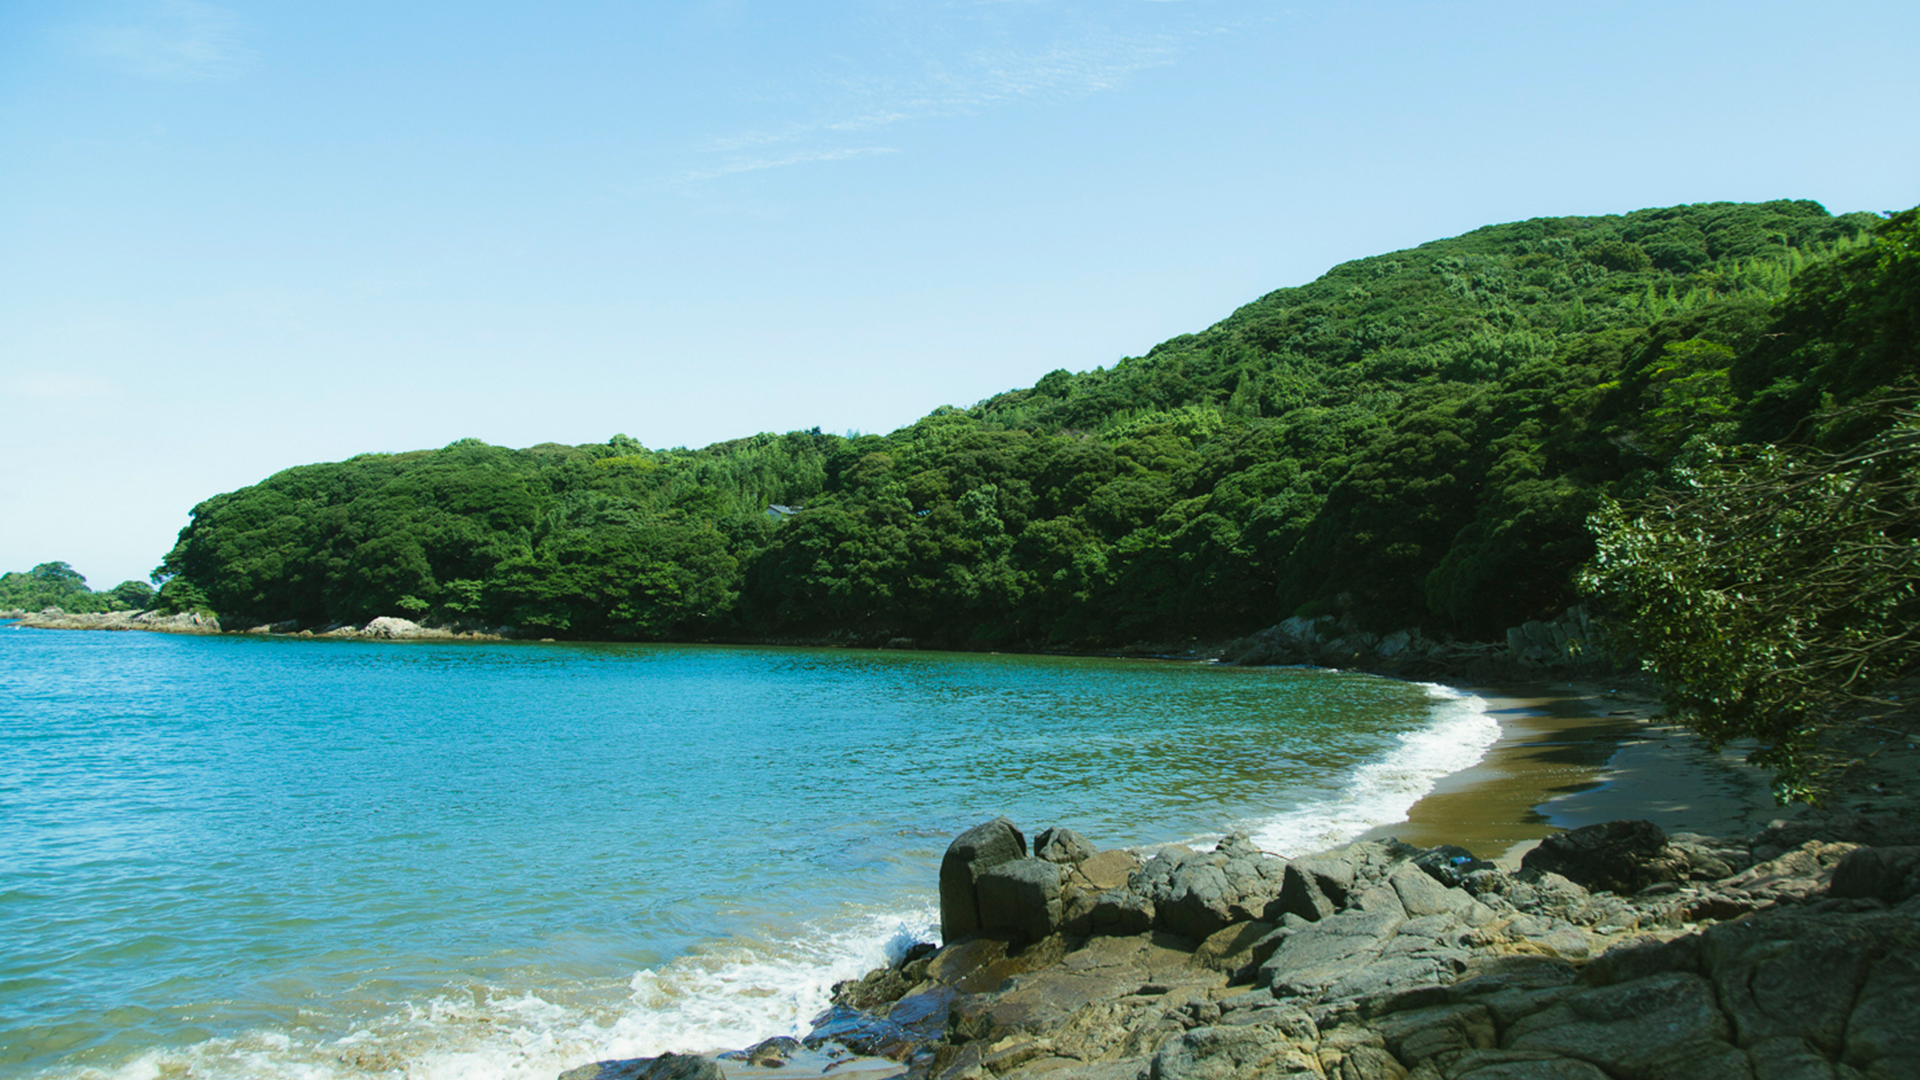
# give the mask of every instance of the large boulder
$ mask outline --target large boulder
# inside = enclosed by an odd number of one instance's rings
[[[977,886],[980,874],[1004,863],[1027,856],[1025,835],[1008,819],[1001,817],[969,829],[951,843],[942,860],[939,878],[942,938],[945,943],[981,931]]]
[[[1267,919],[1285,880],[1286,862],[1256,849],[1244,833],[1231,834],[1211,852],[1192,852],[1177,847],[1164,850],[1145,865],[1129,886],[1153,905],[1156,926],[1199,942],[1233,923]]]
[[[1889,904],[1895,904],[1920,894],[1920,846],[1858,848],[1843,856],[1833,871],[1829,892],[1839,898],[1874,898]]]
[[[976,881],[977,917],[980,931],[989,934],[1013,934],[1031,942],[1040,940],[1059,928],[1062,921],[1061,868],[1055,863],[1035,858],[1021,858],[1000,863],[980,872]]]
[[[1685,857],[1668,849],[1666,834],[1649,820],[1603,822],[1547,838],[1523,857],[1522,870],[1558,874],[1590,890],[1630,895],[1653,883],[1686,879],[1690,866]]]

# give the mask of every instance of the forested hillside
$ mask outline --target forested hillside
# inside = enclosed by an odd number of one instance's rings
[[[973,647],[1085,646],[1246,632],[1302,611],[1340,613],[1369,628],[1421,625],[1434,635],[1483,636],[1574,602],[1573,572],[1594,550],[1585,522],[1601,497],[1646,482],[1690,440],[1843,442],[1872,432],[1811,430],[1806,419],[1825,404],[1871,397],[1914,373],[1917,292],[1897,253],[1913,251],[1917,214],[1832,216],[1813,202],[1689,205],[1612,217],[1532,219],[1339,266],[1309,285],[1271,292],[1212,327],[1090,373],[1057,372],[968,409],[942,408],[891,435],[764,434],[695,450],[650,450],[633,441],[509,450],[466,439],[443,449],[300,467],[200,504],[161,568],[163,602],[256,621],[353,622],[384,614],[513,626],[545,636],[657,639],[799,637]]]

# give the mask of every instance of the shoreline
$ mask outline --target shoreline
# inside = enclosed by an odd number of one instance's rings
[[[1502,734],[1477,763],[1443,777],[1407,811],[1406,821],[1370,829],[1351,842],[1394,838],[1422,848],[1451,843],[1504,866],[1517,866],[1521,857],[1547,836],[1600,822],[1627,819],[1650,820],[1667,832],[1742,837],[1794,812],[1773,802],[1766,772],[1744,763],[1738,750],[1712,751],[1703,739],[1678,725],[1656,720],[1661,709],[1654,689],[1636,680],[1604,683],[1576,680],[1534,684],[1457,687],[1484,699]]]

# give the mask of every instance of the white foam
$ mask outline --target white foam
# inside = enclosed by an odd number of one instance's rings
[[[1341,845],[1376,827],[1404,822],[1412,805],[1431,791],[1440,778],[1478,763],[1500,736],[1500,727],[1482,698],[1437,684],[1421,684],[1433,698],[1433,719],[1425,726],[1402,734],[1398,745],[1380,760],[1355,767],[1335,794],[1306,802],[1280,815],[1254,824],[1249,830],[1256,846],[1288,858]]]
[[[47,1080],[147,1080],[184,1074],[211,1080],[361,1080],[368,1077],[443,1080],[548,1080],[566,1069],[597,1060],[742,1048],[774,1035],[804,1036],[813,1018],[827,1008],[832,985],[896,960],[916,941],[937,940],[937,909],[929,905],[910,911],[846,917],[835,927],[810,926],[793,938],[727,941],[695,950],[667,964],[633,974],[625,1001],[597,1006],[561,1004],[527,991],[450,994],[398,1006],[388,1015],[336,1039],[304,1039],[278,1031],[256,1031],[237,1037],[212,1039],[187,1047],[146,1052],[110,1071],[88,1068],[50,1073]]]

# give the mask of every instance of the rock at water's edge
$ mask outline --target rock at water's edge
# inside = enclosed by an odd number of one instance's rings
[[[982,930],[977,882],[983,872],[1006,862],[1027,857],[1025,835],[1008,819],[1000,817],[967,830],[952,842],[943,857],[939,878],[942,940],[948,942]]]

